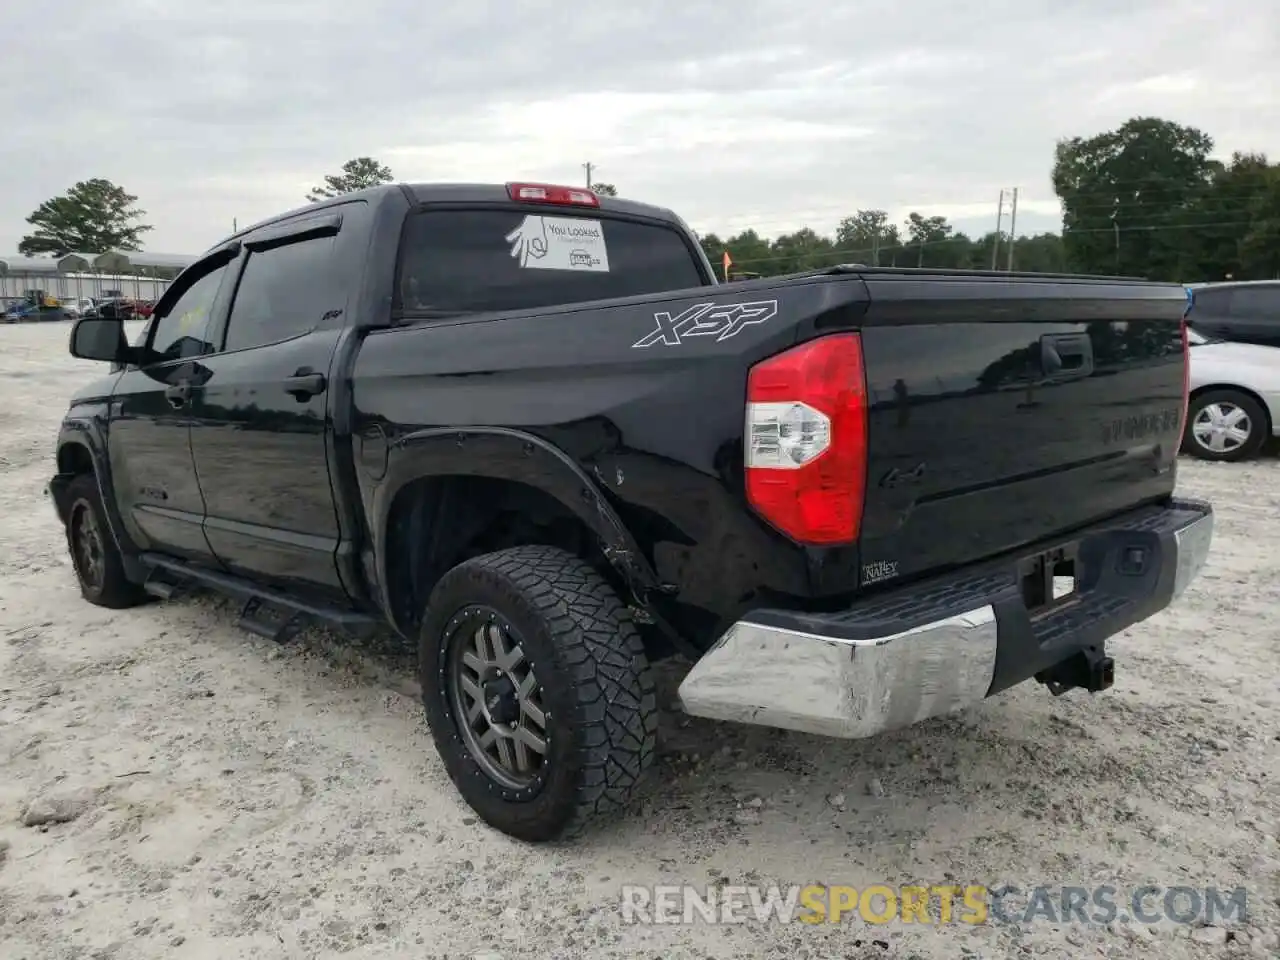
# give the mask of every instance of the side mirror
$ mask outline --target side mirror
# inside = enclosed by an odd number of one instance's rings
[[[130,352],[122,320],[94,317],[86,317],[76,321],[71,332],[69,351],[73,357],[117,363],[125,361]]]

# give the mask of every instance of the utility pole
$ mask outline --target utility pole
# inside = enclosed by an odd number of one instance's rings
[[[994,237],[991,267],[992,272],[996,270],[997,266],[1003,216],[1004,196],[1005,192],[1002,188],[999,195],[997,214],[997,219]]]
[[[586,185],[587,189],[591,189],[592,185],[592,172],[595,166],[592,162],[587,162],[582,165],[586,172]]]
[[[1014,256],[1016,240],[1016,217],[1018,200],[1019,188],[1015,187],[1012,193],[1012,199],[1010,219],[1010,237],[1008,245],[1007,262],[1007,271],[1012,272],[1014,264]]]

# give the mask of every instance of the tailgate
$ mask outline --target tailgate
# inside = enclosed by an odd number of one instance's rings
[[[872,304],[862,326],[870,411],[867,489],[861,539],[864,582],[967,563],[1099,520],[1137,505],[1166,497],[1173,491],[1184,390],[1181,323],[1187,298],[1180,286],[1128,281],[969,277],[866,276]]]

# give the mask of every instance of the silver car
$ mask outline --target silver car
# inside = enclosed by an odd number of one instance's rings
[[[1211,339],[1194,330],[1189,330],[1190,356],[1190,401],[1183,443],[1183,451],[1202,459],[1220,461],[1238,461],[1254,457],[1270,437],[1280,435],[1280,347],[1276,347]]]

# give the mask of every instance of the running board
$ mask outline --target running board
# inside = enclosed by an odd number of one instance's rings
[[[210,570],[158,554],[144,553],[140,559],[150,572],[144,587],[148,593],[166,600],[181,595],[189,584],[197,584],[242,602],[238,625],[243,629],[279,643],[288,642],[310,623],[328,625],[355,637],[365,637],[382,625],[382,621],[368,614],[303,601],[284,593],[268,589],[238,576]]]
[[[143,585],[143,589],[147,594],[162,600],[171,600],[180,598],[185,592],[186,584],[175,581],[166,575],[166,571],[150,566],[147,570],[147,577]]]

